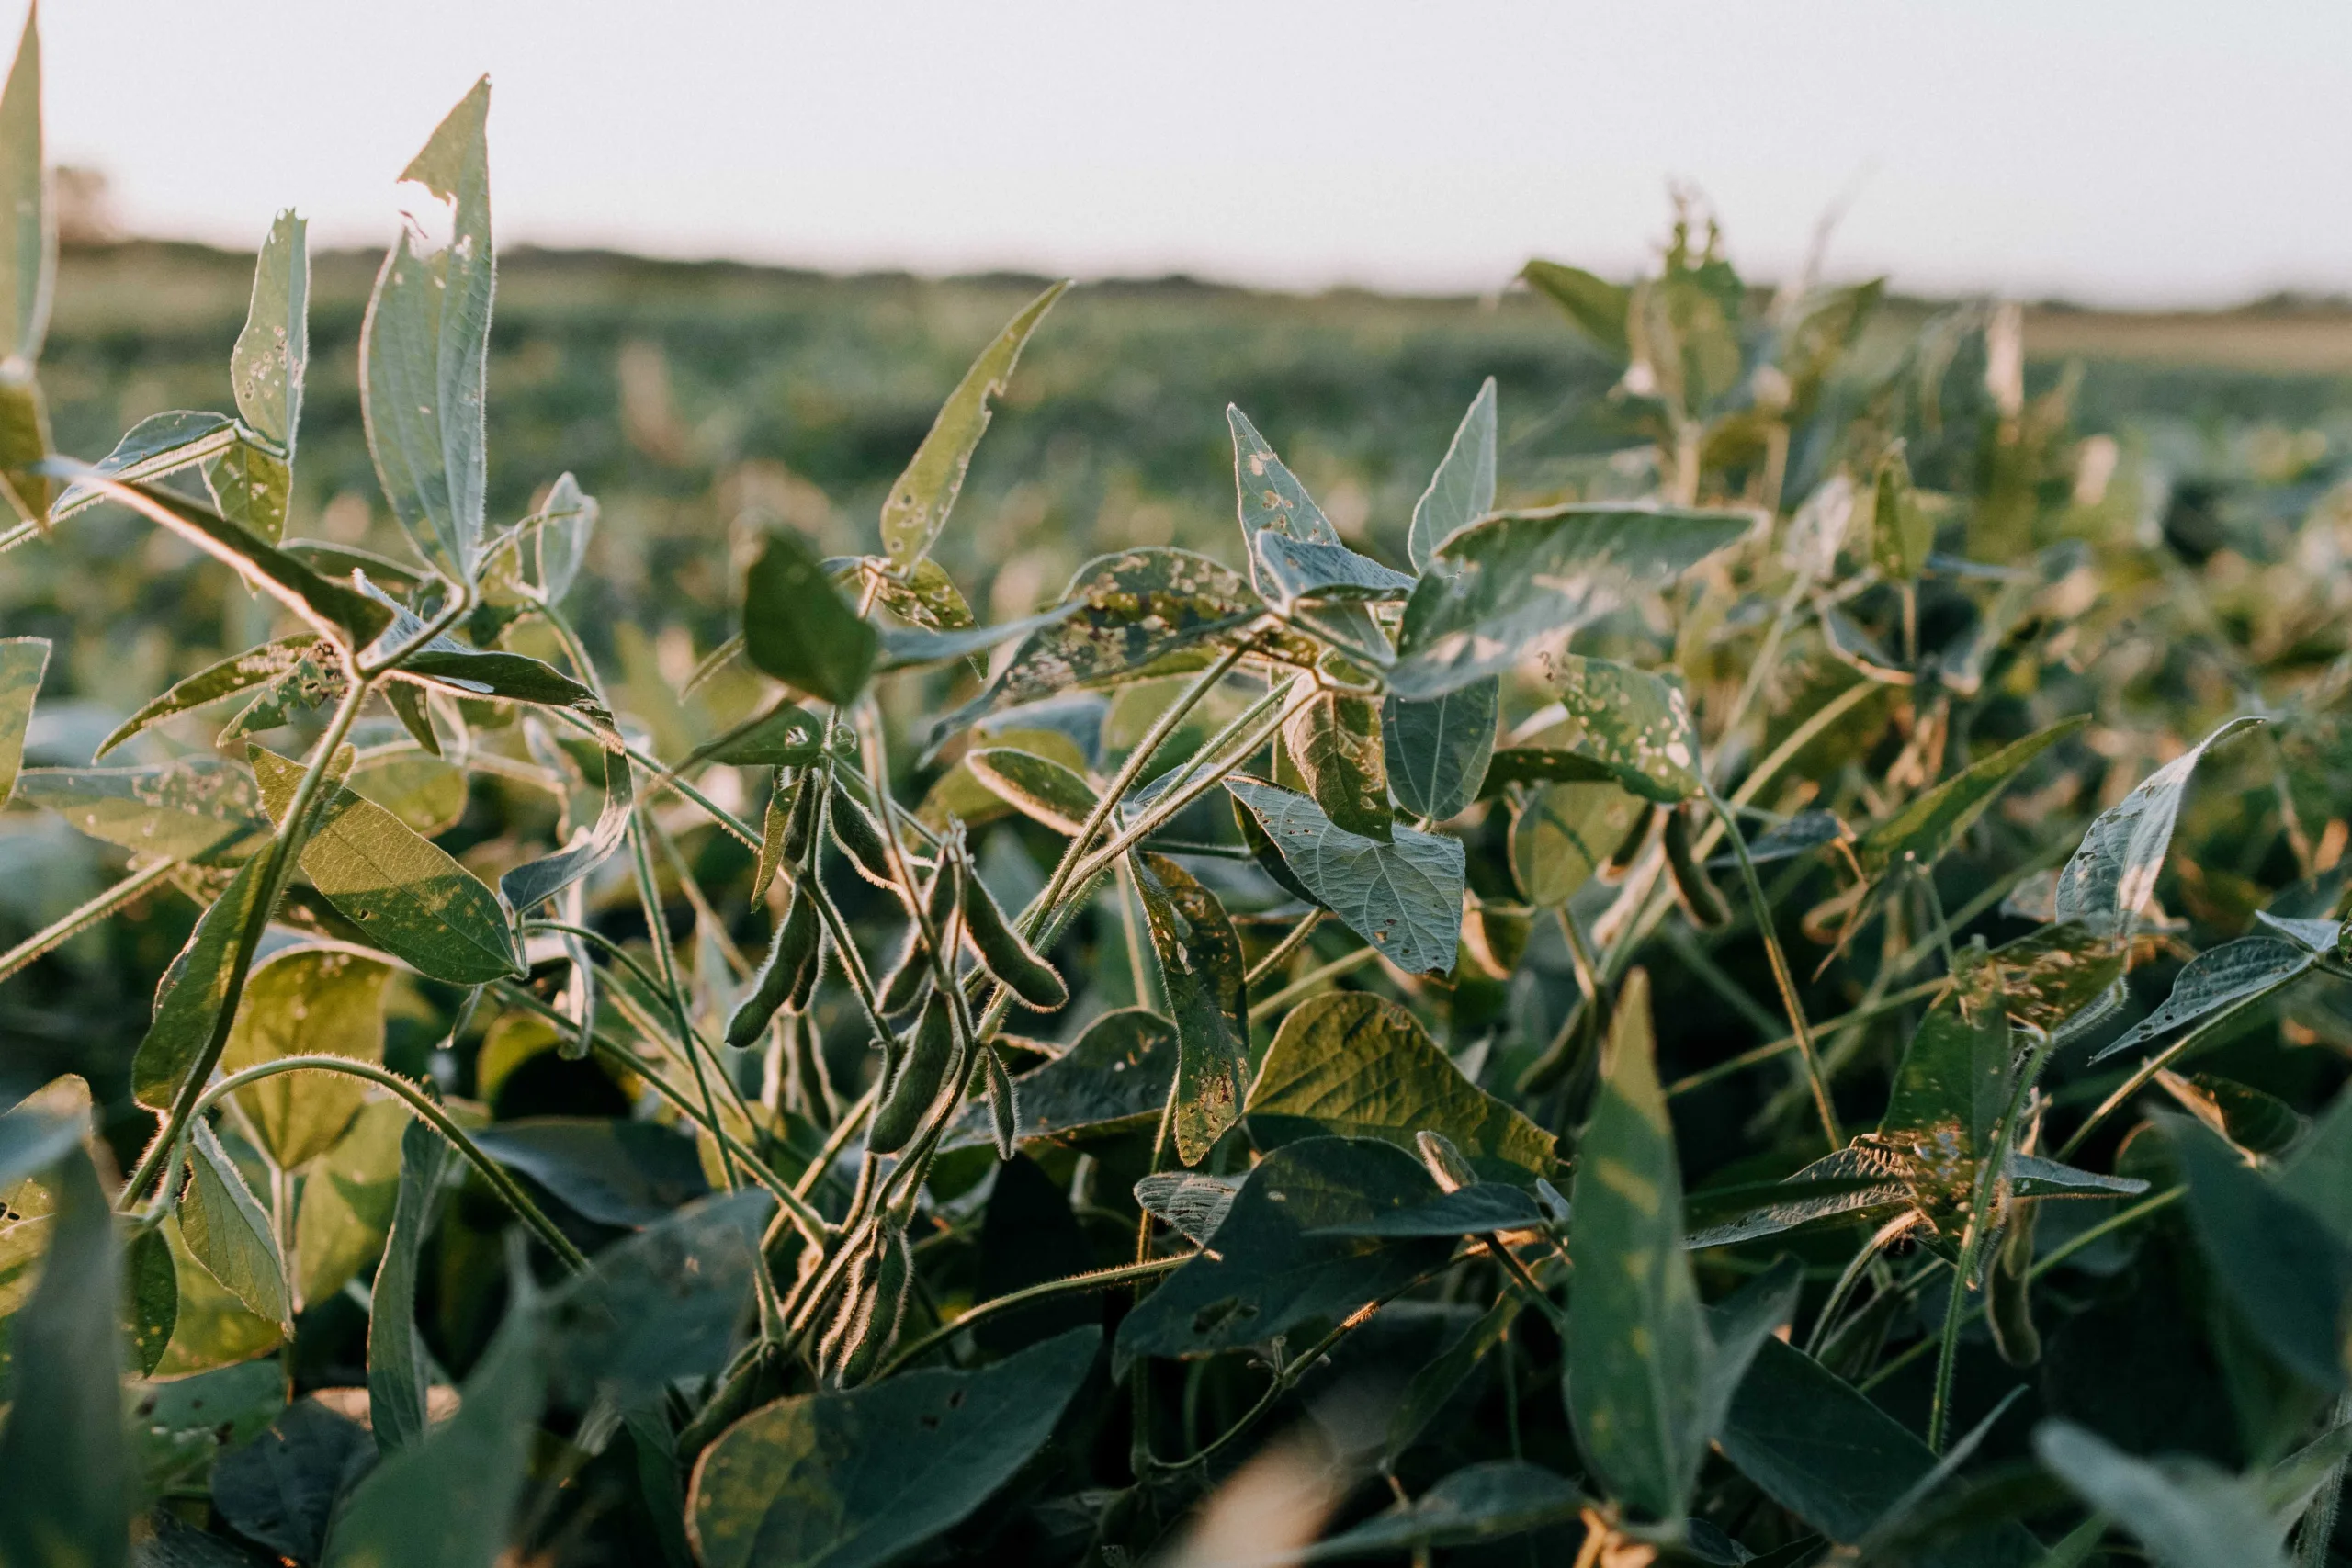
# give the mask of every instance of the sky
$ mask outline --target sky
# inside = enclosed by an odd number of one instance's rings
[[[1146,276],[1179,271],[1264,286],[1481,292],[1501,287],[1532,254],[1629,275],[1664,237],[1670,182],[1701,190],[1723,218],[1732,257],[1750,277],[1776,278],[1800,264],[1825,213],[1842,212],[1827,256],[1832,276],[1892,275],[1898,288],[2147,306],[2229,304],[2278,288],[2352,292],[2352,6],[2336,0],[47,0],[42,12],[51,158],[103,170],[125,229],[251,248],[283,205],[311,218],[313,244],[385,244],[416,194],[396,174],[479,73],[491,73],[493,220],[499,244],[587,245],[823,267]]]

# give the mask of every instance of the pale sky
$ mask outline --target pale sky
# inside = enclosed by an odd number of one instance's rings
[[[1540,4],[1526,0],[1198,0],[1182,5],[1091,0],[50,0],[43,11],[51,158],[106,170],[127,228],[251,247],[284,204],[312,218],[314,243],[386,243],[397,228],[396,173],[480,72],[492,73],[492,204],[499,243],[599,244],[675,255],[943,273],[1000,266],[1090,276],[1186,271],[1251,283],[1478,291],[1499,286],[1532,254],[1624,273],[1662,236],[1669,179],[1701,187],[1724,217],[1734,258],[1751,276],[1774,277],[1801,259],[1819,214],[1849,194],[1830,271],[1886,272],[1913,292],[1993,290],[2125,303],[2230,303],[2278,287],[2352,292],[2352,6],[2338,0],[1740,0]]]

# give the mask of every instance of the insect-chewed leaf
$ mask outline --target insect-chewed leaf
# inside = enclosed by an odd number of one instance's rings
[[[187,941],[159,982],[150,1027],[137,1049],[131,1065],[131,1087],[138,1102],[154,1111],[169,1109],[209,1044],[218,1023],[241,934],[256,912],[263,892],[259,858],[242,865],[217,898],[198,919]]]
[[[1216,897],[1175,862],[1159,854],[1137,854],[1131,863],[1179,1040],[1173,1140],[1180,1158],[1186,1166],[1196,1165],[1240,1115],[1249,1054],[1249,1022],[1242,949],[1229,919]]]
[[[1857,1544],[1936,1467],[1937,1457],[1925,1443],[1849,1383],[1798,1349],[1774,1339],[1762,1344],[1731,1405],[1718,1439],[1725,1457],[1774,1501],[1837,1542]],[[1941,1568],[2025,1568],[2042,1561],[2040,1544],[2015,1522],[1988,1520],[1981,1529],[1946,1545],[1931,1561]]]
[[[881,656],[876,671],[885,672],[968,658],[1069,619],[1084,606],[1068,603],[1026,617],[988,626],[973,626],[952,629],[878,627]]]
[[[1856,843],[1856,854],[1866,874],[1875,878],[1907,858],[1928,867],[1939,861],[1989,807],[1996,796],[2049,747],[2078,731],[2089,721],[2086,714],[2062,720],[1984,759],[1906,804],[1895,815],[1866,830]]]
[[[12,1353],[11,1406],[0,1441],[0,1562],[32,1563],[122,1564],[130,1559],[126,1526],[133,1500],[131,1468],[125,1449],[121,1379],[122,1359],[117,1308],[122,1284],[111,1206],[87,1156],[73,1148],[43,1178],[55,1205],[51,1236],[34,1292],[8,1325]],[[5,157],[7,103],[0,98],[0,157]]]
[[[1249,1091],[1247,1113],[1252,1139],[1266,1149],[1321,1135],[1382,1139],[1410,1152],[1419,1131],[1436,1131],[1461,1149],[1481,1178],[1523,1184],[1555,1170],[1554,1139],[1523,1115],[1468,1080],[1407,1009],[1366,993],[1344,991],[1311,998],[1286,1015]]]
[[[5,806],[13,795],[20,769],[25,739],[36,697],[45,672],[51,648],[48,639],[38,637],[0,638],[0,806]]]
[[[1386,1142],[1317,1137],[1274,1151],[1250,1171],[1214,1234],[1215,1247],[1188,1259],[1123,1320],[1116,1336],[1116,1357],[1122,1366],[1138,1356],[1190,1357],[1267,1341],[1314,1317],[1339,1321],[1384,1298],[1442,1262],[1453,1243],[1448,1238],[1381,1239],[1317,1234],[1428,1202],[1439,1190],[1418,1160]]]
[[[1431,697],[1510,669],[1529,654],[1553,646],[1616,608],[1634,593],[1664,585],[1749,532],[1753,519],[1746,513],[1666,510],[1601,504],[1501,514],[1458,531],[1443,543],[1407,604],[1400,629],[1397,663],[1387,672],[1390,688],[1401,697]]]
[[[1521,1460],[1478,1461],[1452,1472],[1408,1504],[1400,1504],[1306,1549],[1292,1560],[1304,1562],[1394,1555],[1432,1547],[1473,1546],[1519,1536],[1577,1517],[1589,1502],[1575,1484],[1552,1472]]]
[[[1563,311],[1578,329],[1622,364],[1630,356],[1627,323],[1632,291],[1582,269],[1539,259],[1527,263],[1520,276]]]
[[[959,588],[937,561],[926,555],[902,581],[891,575],[888,558],[832,558],[823,563],[840,586],[854,581],[874,589],[876,604],[913,627],[934,632],[952,632],[973,628],[978,621]],[[843,567],[862,570],[862,577]]]
[[[1430,700],[1411,701],[1391,695],[1384,705],[1381,728],[1388,785],[1405,810],[1440,822],[1461,813],[1481,793],[1494,752],[1500,703],[1499,680],[1490,676]]]
[[[130,1367],[141,1376],[153,1376],[167,1352],[176,1324],[179,1303],[177,1268],[170,1246],[158,1228],[136,1232],[125,1243],[123,1254],[124,1296],[123,1329]]]
[[[583,1409],[600,1391],[626,1407],[655,1397],[673,1379],[716,1374],[727,1361],[736,1328],[748,1311],[762,1231],[774,1212],[775,1199],[754,1187],[690,1206],[597,1254],[591,1269],[551,1296],[548,1309],[557,1395]]]
[[[2183,967],[2165,1000],[2155,1010],[2091,1057],[2093,1063],[2143,1045],[2158,1037],[2249,1005],[2280,990],[2310,972],[2319,957],[2308,948],[2280,937],[2258,934],[2244,937],[2201,953]]]
[[[243,421],[290,457],[296,446],[309,349],[307,310],[310,276],[306,223],[291,209],[278,212],[258,254],[247,320],[232,352],[232,392]]]
[[[1575,749],[1604,764],[1625,788],[1653,801],[1670,806],[1702,793],[1698,737],[1685,686],[1679,675],[1656,673],[1601,660],[1563,654],[1551,662],[1550,675],[1568,716],[1583,728]]]
[[[973,776],[994,795],[1042,824],[1068,836],[1077,834],[1099,802],[1097,792],[1083,775],[1063,762],[1009,746],[975,749],[963,759]]]
[[[2264,722],[2258,717],[2240,716],[2226,721],[2181,755],[2153,773],[2116,806],[2099,815],[2060,874],[2054,906],[2056,920],[2082,920],[2097,931],[2127,934],[2154,889],[2189,780],[2199,761],[2211,750],[2244,729]]]
[[[1581,1447],[1616,1499],[1652,1520],[1681,1518],[1710,1435],[1702,1422],[1702,1384],[1712,1350],[1684,1239],[1680,1179],[1671,1129],[1656,1074],[1646,976],[1637,969],[1625,981],[1603,1055],[1599,1098],[1581,1141],[1573,1191],[1570,1252],[1577,1287],[1565,1345],[1567,1400]]]
[[[423,254],[419,231],[405,227],[378,274],[362,330],[360,373],[363,417],[375,466],[396,518],[424,557],[457,581],[474,579],[483,528],[486,470],[484,389],[495,273],[491,221],[486,127],[491,85],[484,76],[452,110],[401,175],[451,207],[454,226],[447,247]]]
[[[187,676],[141,707],[100,743],[95,755],[102,757],[149,727],[162,720],[280,679],[320,647],[320,639],[311,634],[300,634],[260,645]]]
[[[1302,887],[1396,966],[1408,972],[1451,971],[1459,939],[1465,857],[1461,840],[1397,827],[1386,844],[1339,828],[1306,796],[1238,774],[1225,781],[1228,791],[1250,812]]]
[[[232,1073],[288,1055],[328,1054],[371,1061],[381,1059],[383,1034],[382,997],[390,966],[371,953],[341,946],[306,945],[281,950],[251,972],[220,1062]],[[238,1090],[236,1097],[263,1153],[282,1169],[296,1169],[334,1146],[359,1109],[368,1087],[363,1080],[336,1074],[300,1072],[271,1077]]]
[[[823,572],[817,553],[796,533],[786,530],[771,533],[746,577],[742,621],[745,653],[758,669],[800,692],[837,705],[850,702],[864,689],[877,657],[879,642],[876,629],[858,615]]]
[[[2279,1173],[2280,1189],[2321,1219],[2338,1240],[2352,1247],[2352,1094],[2339,1090],[2331,1107],[2318,1117],[2312,1128],[2284,1161]]]
[[[1980,964],[1973,974],[1963,971],[1959,985],[1928,1012],[1906,1048],[1894,1077],[1876,1142],[1906,1160],[1909,1179],[1929,1218],[1948,1238],[1956,1242],[1966,1223],[1980,1159],[1985,1157],[1995,1126],[2009,1099],[2015,1066],[2008,1016],[1994,966]]]
[[[1239,409],[1229,404],[1227,412],[1233,441],[1239,520],[1255,590],[1270,604],[1286,613],[1301,600],[1395,599],[1410,591],[1414,581],[1348,548],[1336,528]]]
[[[1993,950],[1987,956],[1997,971],[2007,1010],[2015,1021],[2061,1038],[2073,1036],[2104,1017],[2116,1003],[2117,987],[2124,970],[2128,946],[2075,921],[2045,926]]]
[[[291,468],[283,457],[243,437],[204,460],[202,475],[220,514],[272,542],[282,536],[290,501]]]
[[[1497,484],[1497,397],[1495,378],[1488,377],[1467,410],[1429,485],[1416,505],[1408,531],[1408,549],[1417,571],[1427,571],[1443,541],[1492,510]]]
[[[253,1313],[290,1330],[292,1312],[284,1263],[270,1219],[208,1125],[200,1122],[193,1127],[189,1149],[190,1179],[179,1200],[177,1213],[184,1239],[195,1258]]]
[[[771,707],[698,747],[677,766],[683,770],[707,761],[739,766],[803,767],[816,761],[822,755],[823,723],[788,699],[778,699]]]
[[[509,905],[518,913],[528,910],[587,875],[612,855],[625,837],[634,808],[632,763],[620,753],[604,751],[605,795],[596,820],[562,850],[513,869],[502,876],[499,888]]]
[[[768,1404],[727,1430],[703,1455],[693,1475],[689,1521],[699,1562],[712,1568],[876,1568],[962,1521],[1007,1482],[1042,1447],[1095,1366],[1101,1332],[1092,1326],[1071,1330],[977,1371],[920,1370],[848,1392],[804,1395]]]
[[[1392,841],[1393,815],[1389,803],[1380,705],[1374,698],[1325,690],[1291,713],[1283,727],[1283,739],[1289,757],[1307,783],[1317,805],[1337,828],[1385,844]]]
[[[2155,1562],[2177,1568],[2286,1568],[2288,1560],[2281,1550],[2284,1527],[2258,1476],[2230,1476],[2206,1461],[2183,1456],[2144,1461],[2117,1449],[2089,1430],[2064,1420],[2050,1420],[2035,1429],[2035,1455],[2077,1495],[2141,1541]]]
[[[1027,338],[1069,285],[1058,281],[1024,306],[971,366],[941,409],[933,426],[885,500],[881,516],[881,539],[894,573],[904,578],[926,556],[946,523],[975,450],[991,419],[990,399],[1003,394]]]
[[[389,811],[337,784],[329,785],[300,857],[301,870],[336,908],[366,930],[371,941],[426,975],[454,985],[480,985],[524,972],[512,926],[496,895],[447,852],[412,830]],[[265,806],[281,820],[302,777],[302,765],[255,746],[250,751]]]
[[[1644,803],[1613,782],[1553,784],[1531,795],[1512,822],[1509,845],[1512,872],[1521,890],[1530,902],[1544,908],[1565,903],[1600,871],[1645,818]]]
[[[440,1568],[495,1562],[508,1546],[514,1511],[526,1476],[534,1430],[545,1399],[544,1330],[538,1303],[528,1301],[514,1308],[462,1388],[457,1413],[421,1439],[390,1455],[353,1490],[336,1516],[320,1568]]]
[[[1692,1234],[1688,1242],[1692,1249],[1737,1244],[1788,1231],[1814,1222],[1910,1202],[1913,1192],[1905,1180],[1907,1166],[1894,1155],[1866,1143],[1837,1150],[1779,1182],[1741,1184],[1690,1194],[1689,1210],[1734,1216]]]

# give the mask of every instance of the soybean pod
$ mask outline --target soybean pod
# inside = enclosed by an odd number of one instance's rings
[[[976,877],[969,879],[964,901],[965,927],[983,966],[1027,1006],[1041,1012],[1058,1009],[1069,1001],[1069,989],[1059,974],[1014,931],[984,885]]]
[[[1723,896],[1696,859],[1689,814],[1679,808],[1668,812],[1663,837],[1668,863],[1676,893],[1693,925],[1709,930],[1728,923],[1732,914]]]
[[[894,1154],[902,1149],[914,1134],[946,1078],[953,1061],[955,1044],[952,1009],[949,998],[934,990],[915,1027],[901,1066],[886,1087],[868,1132],[867,1149],[874,1154]]]
[[[836,780],[831,791],[827,818],[832,836],[859,874],[876,886],[890,889],[898,886],[892,868],[891,858],[878,825]]]
[[[796,888],[785,919],[778,925],[771,948],[757,976],[752,993],[739,1006],[728,1024],[726,1041],[738,1049],[750,1043],[763,1032],[777,1010],[795,996],[807,972],[813,969],[820,931],[811,898],[804,889]]]

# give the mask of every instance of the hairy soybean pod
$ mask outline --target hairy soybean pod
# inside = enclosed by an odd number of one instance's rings
[[[820,930],[810,941],[799,972],[786,999],[786,1007],[796,1012],[806,1011],[822,976],[824,962],[829,947]]]
[[[899,1017],[921,1003],[933,978],[929,955],[917,929],[910,924],[906,947],[899,964],[884,980],[877,1000],[877,1010],[885,1017]],[[944,856],[934,872],[926,897],[926,912],[933,931],[945,935],[956,912],[960,878]]]
[[[815,1364],[820,1379],[828,1384],[838,1385],[846,1364],[871,1316],[876,1254],[872,1247],[861,1247],[844,1275],[833,1314],[819,1343]]]
[[[888,888],[897,886],[889,853],[876,820],[836,781],[831,791],[828,818],[833,838],[842,849],[858,873],[875,885]]]
[[[1069,990],[1060,975],[1013,930],[991,895],[978,878],[971,878],[964,899],[965,926],[983,965],[1027,1006],[1041,1012],[1058,1009],[1069,1000]]]
[[[2006,1363],[2018,1368],[2038,1362],[2041,1350],[2041,1336],[2032,1319],[2029,1274],[2034,1255],[2034,1227],[2037,1204],[2014,1204],[2009,1227],[2001,1238],[1987,1281],[1987,1323],[1996,1350]]]
[[[1010,1160],[1017,1151],[1018,1107],[1016,1088],[1000,1053],[993,1045],[986,1047],[986,1090],[994,1137],[1001,1160]]]
[[[842,1386],[853,1386],[867,1379],[896,1336],[912,1278],[910,1248],[903,1229],[894,1224],[886,1229],[876,1247],[869,1290],[865,1297],[854,1337],[842,1361],[838,1379]]]
[[[815,955],[820,931],[810,898],[804,890],[796,889],[785,919],[779,923],[770,951],[755,978],[753,988],[735,1011],[728,1026],[726,1039],[729,1045],[740,1048],[758,1038],[776,1011],[793,996]]]
[[[1722,895],[1695,857],[1689,815],[1679,808],[1668,812],[1663,838],[1669,869],[1677,893],[1694,927],[1713,928],[1728,923],[1731,912]]]
[[[783,770],[779,770],[766,805],[750,901],[755,907],[763,901],[779,866],[791,860],[786,852],[799,811],[800,800],[810,793],[797,783],[787,783]]]
[[[874,1115],[867,1140],[869,1153],[897,1154],[910,1140],[946,1077],[955,1053],[951,1005],[947,998],[934,991],[915,1028],[902,1066],[887,1087]]]

